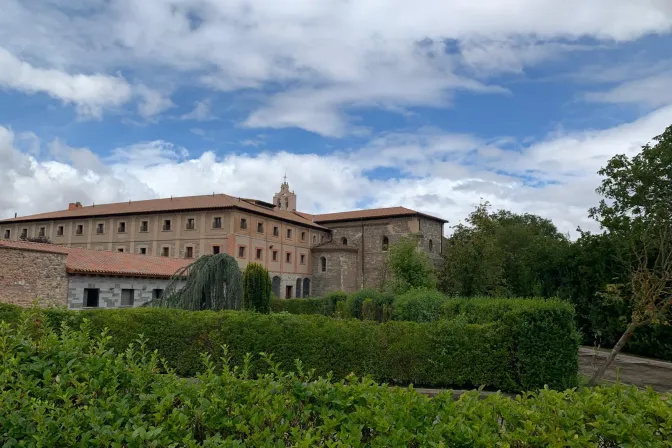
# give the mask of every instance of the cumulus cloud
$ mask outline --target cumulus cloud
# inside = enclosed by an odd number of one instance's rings
[[[629,81],[620,84],[610,90],[599,92],[590,92],[585,95],[585,99],[589,101],[617,104],[637,104],[655,108],[656,107],[672,104],[672,71]]]
[[[187,120],[193,120],[202,121],[207,120],[212,118],[211,113],[211,101],[206,99],[206,100],[196,102],[193,110],[188,113],[181,115],[180,119]]]
[[[11,217],[16,212],[23,215],[67,207],[68,202],[96,203],[223,192],[236,196],[270,199],[278,187],[286,166],[291,186],[298,193],[300,210],[311,212],[329,212],[353,209],[364,203],[371,207],[405,206],[446,218],[454,224],[462,220],[482,200],[490,201],[495,207],[536,214],[553,219],[562,231],[573,232],[577,226],[596,230],[595,223],[587,218],[587,209],[596,204],[598,198],[594,190],[600,182],[596,171],[613,155],[623,153],[632,155],[672,122],[671,106],[655,111],[639,120],[609,129],[568,133],[525,144],[498,146],[501,141],[489,142],[469,135],[445,133],[434,129],[424,129],[412,134],[390,133],[374,137],[364,147],[324,155],[263,152],[255,155],[231,154],[221,157],[210,151],[193,157],[186,149],[164,141],[144,142],[114,150],[111,156],[102,160],[86,149],[71,148],[59,141],[50,143],[48,155],[42,158],[19,148],[17,137],[10,129],[0,127],[0,182],[9,187],[0,198],[0,217]],[[397,175],[382,178],[370,174],[379,168],[393,168]]]

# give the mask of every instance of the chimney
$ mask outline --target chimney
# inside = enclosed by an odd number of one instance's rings
[[[81,202],[77,202],[75,203],[69,203],[68,211],[69,210],[74,210],[78,208],[81,208],[82,206]]]

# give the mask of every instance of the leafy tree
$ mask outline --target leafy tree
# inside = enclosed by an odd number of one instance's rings
[[[423,287],[432,289],[436,288],[436,277],[435,270],[426,252],[419,250],[416,237],[410,236],[408,237],[403,237],[397,242],[390,245],[389,250],[387,264],[387,288],[391,290],[395,293],[402,293],[412,288],[419,288]]]
[[[243,273],[243,296],[244,308],[267,314],[270,312],[270,301],[272,286],[268,271],[260,264],[255,263],[249,263]]]
[[[175,308],[197,311],[204,310],[241,309],[243,294],[242,274],[236,260],[228,254],[203,255],[192,263],[176,272],[167,286],[162,297],[150,301],[148,306]]]
[[[622,155],[615,156],[598,173],[605,177],[597,191],[604,197],[597,206],[590,210],[590,215],[600,222],[601,226],[615,237],[625,242],[626,251],[620,257],[628,276],[628,282],[609,284],[602,295],[610,300],[628,303],[630,311],[629,319],[626,328],[603,365],[594,373],[591,383],[598,381],[616,356],[638,328],[649,325],[669,322],[672,303],[672,125],[659,136],[655,137],[656,144],[643,146],[641,152],[632,158]]]

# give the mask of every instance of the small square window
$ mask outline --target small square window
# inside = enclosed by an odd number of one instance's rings
[[[274,226],[273,229],[273,236],[278,237],[279,235],[279,228],[276,226]]]
[[[99,289],[95,288],[84,288],[84,298],[83,296],[84,303],[84,307],[99,307]]]
[[[171,220],[164,220],[163,229],[163,231],[171,231]]]
[[[81,224],[76,226],[76,235],[82,235],[83,233],[83,224],[82,226]]]
[[[256,249],[256,259],[258,260],[262,259],[262,249]]]
[[[213,221],[213,228],[221,228],[222,226],[222,221],[221,217],[215,217]]]
[[[11,233],[12,232],[8,229],[9,230],[5,230],[4,234],[4,238],[6,239],[10,239]]]
[[[103,223],[99,223],[97,224],[96,233],[99,234],[103,234],[104,232],[104,225]]]
[[[29,230],[25,228],[21,230],[20,238],[24,239],[27,238],[28,231]]]
[[[238,257],[240,258],[244,258],[245,256],[245,247],[243,246],[239,246],[238,251]]]
[[[300,263],[301,265],[305,265],[305,254],[301,254],[300,257]]]
[[[216,246],[218,245],[212,247],[212,253],[215,255],[220,253],[220,246]]]
[[[305,241],[306,239],[306,233],[307,232],[303,231],[301,233],[301,241]]]
[[[124,253],[124,248],[121,247],[117,249],[117,252],[122,253]]]
[[[277,261],[278,259],[278,252],[279,251],[275,250],[273,251],[272,252],[272,261]]]
[[[193,258],[193,247],[186,247],[185,250],[185,258]]]
[[[126,223],[124,222],[119,222],[118,225],[118,233],[125,233],[126,231]]]
[[[247,220],[245,218],[241,218],[240,223],[240,228],[244,230],[247,229]]]
[[[194,230],[195,228],[195,220],[192,218],[188,218],[186,224],[186,229],[189,230]]]
[[[263,223],[259,222],[258,221],[257,228],[257,232],[259,233],[263,233],[264,231],[263,227]]]
[[[64,234],[64,226],[58,226],[57,229],[56,235],[59,236],[63,236]]]
[[[143,248],[139,248],[139,253],[143,255],[146,255],[147,253],[147,248],[141,247]]]
[[[290,239],[292,238],[292,229],[287,229],[287,238]]]
[[[165,257],[169,257],[170,252],[170,248],[168,247],[163,247],[162,249],[162,253],[161,255]]]
[[[152,299],[160,299],[163,295],[164,290],[162,289],[153,289],[152,294]]]
[[[140,232],[148,232],[148,221],[141,221],[140,228]]]
[[[134,289],[122,289],[121,292],[121,306],[124,307],[132,307],[134,304]]]
[[[46,232],[46,228],[44,227],[40,227],[39,232],[39,237],[45,237]]]
[[[288,252],[287,254],[286,252],[286,261],[287,263],[291,263],[291,256],[292,254]]]

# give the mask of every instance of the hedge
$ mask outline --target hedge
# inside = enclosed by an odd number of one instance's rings
[[[228,345],[235,364],[242,365],[246,353],[269,353],[285,368],[291,368],[297,358],[321,376],[333,372],[334,378],[343,378],[352,373],[359,376],[370,375],[376,380],[397,384],[411,384],[440,387],[468,387],[481,386],[510,391],[535,389],[548,385],[553,388],[574,387],[577,381],[578,341],[572,326],[571,308],[556,310],[550,304],[529,311],[509,312],[503,321],[486,323],[470,323],[466,318],[446,319],[424,324],[394,321],[378,324],[372,321],[342,320],[324,317],[280,314],[263,315],[249,312],[199,312],[146,308],[78,312],[53,310],[44,312],[52,326],[57,328],[64,319],[77,327],[86,316],[96,332],[108,327],[115,349],[121,350],[141,335],[147,339],[148,348],[157,350],[181,376],[194,376],[201,367],[200,354],[206,352],[219,359],[222,345]],[[265,366],[256,362],[251,367],[254,373],[263,373]]]
[[[63,330],[58,336],[36,322],[17,334],[6,324],[0,324],[0,428],[1,446],[100,446],[120,448],[125,446],[242,447],[292,446],[369,447],[505,447],[668,446],[672,437],[672,397],[621,385],[560,392],[546,389],[511,399],[497,393],[480,400],[478,391],[468,392],[455,401],[449,391],[431,399],[412,390],[388,387],[352,377],[342,381],[314,377],[301,368],[295,373],[284,373],[269,361],[270,373],[251,380],[246,370],[233,370],[226,362],[220,371],[206,358],[204,372],[194,382],[163,371],[157,358],[145,349],[108,350],[107,344],[119,342],[94,332]],[[422,327],[415,324],[404,328],[416,330]]]

